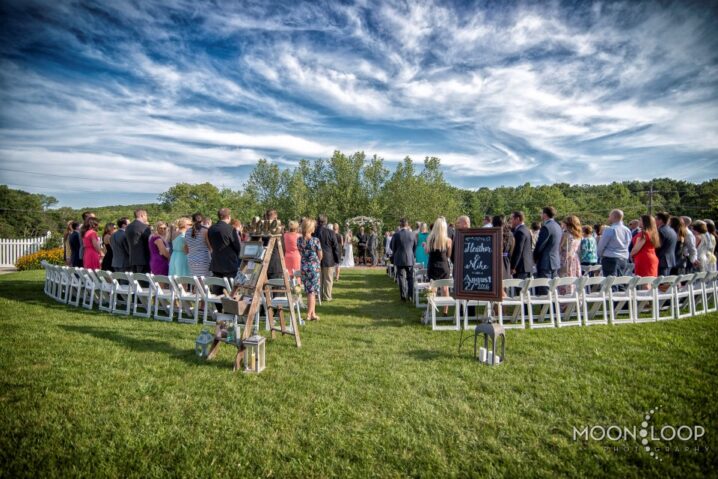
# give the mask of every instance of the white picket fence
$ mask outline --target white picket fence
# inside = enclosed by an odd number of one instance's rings
[[[0,267],[9,267],[14,266],[18,258],[25,255],[39,251],[42,246],[48,240],[52,233],[48,231],[46,235],[41,237],[20,239],[0,239]]]

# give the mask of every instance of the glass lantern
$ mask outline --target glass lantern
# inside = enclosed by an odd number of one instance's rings
[[[196,340],[195,345],[195,352],[197,356],[205,358],[208,356],[209,348],[212,344],[214,340],[214,336],[207,331],[208,330],[203,330],[199,335]]]
[[[259,373],[265,369],[266,341],[263,336],[255,335],[243,341],[245,347],[244,362],[244,373]]]

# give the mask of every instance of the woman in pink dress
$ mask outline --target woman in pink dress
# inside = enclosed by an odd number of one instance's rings
[[[560,277],[577,277],[581,276],[581,270],[579,256],[578,252],[582,237],[581,223],[577,216],[571,215],[563,220],[564,232],[560,244]],[[574,286],[559,286],[559,294],[572,294],[574,290]]]
[[[152,274],[161,275],[168,275],[169,269],[169,260],[170,256],[169,247],[165,237],[167,233],[167,225],[161,221],[156,224],[155,231],[149,238],[150,264],[150,269]]]
[[[285,264],[290,275],[294,275],[294,271],[299,271],[301,266],[301,256],[297,247],[298,231],[298,224],[295,220],[288,223],[288,232],[285,232],[283,236],[283,241]]]
[[[82,229],[83,247],[83,267],[87,269],[101,269],[102,246],[97,231],[99,222],[95,217],[89,217]]]

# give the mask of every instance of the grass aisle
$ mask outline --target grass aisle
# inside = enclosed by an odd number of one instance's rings
[[[61,305],[43,296],[41,272],[22,273],[0,276],[0,477],[34,476],[147,477],[173,475],[192,477],[289,476],[595,476],[636,477],[640,476],[695,477],[715,475],[718,415],[718,315],[654,324],[508,332],[507,363],[497,368],[482,367],[470,359],[470,345],[457,353],[458,332],[433,332],[418,323],[419,310],[399,303],[395,286],[381,271],[345,270],[335,289],[335,300],[318,308],[322,320],[302,328],[303,347],[297,350],[289,336],[267,343],[267,370],[257,377],[231,373],[232,350],[225,346],[216,360],[206,363],[193,356],[194,340],[201,327],[106,315]],[[660,452],[661,461],[651,458],[637,442],[573,441],[573,427],[596,425],[638,426],[647,410],[660,406],[655,425],[703,425],[707,436],[687,450]]]

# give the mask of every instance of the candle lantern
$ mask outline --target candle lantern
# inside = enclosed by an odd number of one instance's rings
[[[486,364],[495,365],[505,360],[505,345],[506,341],[504,329],[500,324],[492,323],[490,319],[487,321],[477,325],[475,329],[474,346],[474,356]],[[477,341],[481,335],[483,338],[482,356],[486,356],[485,360],[481,357],[477,355]],[[499,358],[497,358],[497,341],[501,338],[501,349]],[[491,347],[489,350],[489,338],[491,341]]]
[[[244,373],[259,373],[265,369],[266,341],[263,336],[255,335],[243,341],[245,347],[244,362]]]
[[[208,351],[214,340],[214,336],[207,331],[208,330],[203,330],[199,335],[196,340],[195,345],[195,353],[200,357],[205,359],[208,355]]]

